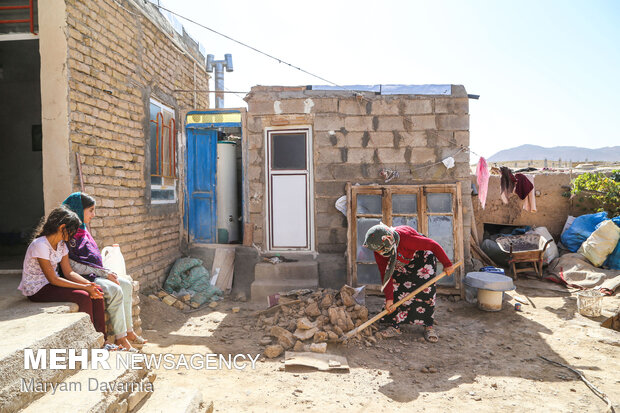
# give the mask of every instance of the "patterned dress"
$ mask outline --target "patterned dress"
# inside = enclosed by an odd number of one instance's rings
[[[436,272],[437,259],[431,251],[426,251],[418,250],[407,264],[401,261],[404,257],[399,253],[395,271],[392,278],[392,282],[394,294],[394,303],[400,300],[433,277]],[[408,301],[399,306],[394,312],[383,317],[381,321],[398,328],[400,324],[407,323],[416,325],[433,326],[434,320],[434,309],[436,297],[436,290],[435,283]]]

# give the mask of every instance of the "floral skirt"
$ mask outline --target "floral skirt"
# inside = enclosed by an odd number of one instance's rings
[[[436,272],[437,260],[434,254],[430,251],[421,251],[416,252],[413,258],[409,263],[404,265],[397,261],[397,265],[392,277],[392,281],[394,288],[394,303],[400,300],[433,277]],[[434,284],[419,293],[413,298],[407,301],[397,308],[394,312],[383,317],[381,321],[397,327],[401,324],[406,323],[417,325],[432,326],[434,322],[434,309],[436,298],[436,286]]]

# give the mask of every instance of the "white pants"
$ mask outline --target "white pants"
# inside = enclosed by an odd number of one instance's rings
[[[106,278],[98,277],[93,281],[103,289],[106,310],[109,315],[113,330],[111,333],[115,335],[117,339],[125,337],[128,332],[133,332],[132,319],[132,297],[133,287],[131,281],[119,276],[118,279],[120,286]]]

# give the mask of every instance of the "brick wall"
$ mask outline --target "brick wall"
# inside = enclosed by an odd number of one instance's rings
[[[149,99],[152,97],[175,109],[177,128],[181,133],[185,113],[195,108],[208,108],[208,95],[198,94],[194,103],[194,94],[174,92],[175,89],[208,89],[208,74],[185,52],[181,52],[166,35],[128,1],[119,1],[122,7],[112,0],[66,0],[68,30],[67,34],[71,152],[81,153],[85,190],[97,199],[97,216],[91,223],[92,233],[100,247],[114,243],[120,243],[129,273],[147,290],[162,283],[171,264],[180,256],[181,234],[181,201],[175,205],[150,205],[149,147],[148,140]],[[73,188],[79,190],[78,173],[72,164]],[[155,21],[163,21],[150,5],[145,6]],[[179,149],[178,162],[182,174],[184,155]],[[179,133],[180,147],[184,140]],[[171,36],[177,35],[170,29]]]
[[[322,286],[344,282],[346,271],[343,255],[347,242],[347,220],[334,206],[336,200],[345,193],[346,182],[366,184],[383,182],[378,173],[383,168],[391,168],[400,172],[400,178],[390,183],[398,184],[462,182],[464,235],[465,246],[469,245],[471,213],[469,154],[465,149],[455,156],[455,167],[448,170],[443,164],[431,165],[469,146],[469,128],[468,99],[464,86],[452,86],[452,94],[448,96],[415,95],[381,96],[366,94],[364,99],[359,99],[346,92],[305,91],[305,87],[254,87],[246,99],[248,103],[248,137],[249,165],[248,169],[250,221],[254,226],[254,243],[265,247],[264,197],[265,193],[264,170],[264,128],[275,125],[313,125],[315,227]],[[278,107],[281,113],[273,112]],[[464,253],[469,256],[467,246]]]

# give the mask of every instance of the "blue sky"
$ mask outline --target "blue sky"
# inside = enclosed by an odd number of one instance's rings
[[[482,95],[479,101],[470,100],[471,150],[487,158],[500,150],[528,143],[544,146],[581,146],[591,148],[620,145],[620,133],[616,121],[620,116],[620,23],[620,1],[369,1],[315,0],[308,2],[271,0],[263,1],[229,1],[169,0],[163,3],[172,10],[338,84],[441,83],[464,84],[469,93]],[[252,85],[300,85],[325,83],[182,20],[188,31],[218,60],[226,53],[233,54],[234,72],[225,74],[225,85],[228,90],[248,91]],[[227,94],[226,107],[245,105],[239,96]],[[472,163],[478,158],[472,154]]]

